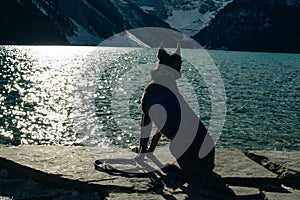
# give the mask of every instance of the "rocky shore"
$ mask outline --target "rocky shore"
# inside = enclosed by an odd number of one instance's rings
[[[144,177],[128,177],[101,172],[94,169],[94,160],[101,157],[109,158],[113,157],[128,158],[132,157],[133,153],[126,149],[107,148],[99,149],[83,147],[49,146],[32,145],[28,146],[8,146],[0,145],[0,199],[115,199],[127,199],[131,198],[140,199],[205,199],[252,199],[289,200],[300,199],[300,183],[299,179],[300,163],[300,151],[251,151],[251,155],[257,155],[258,162],[251,159],[239,150],[218,148],[216,152],[216,162],[215,173],[211,181],[203,181],[181,177],[174,175],[170,177],[163,169]],[[162,146],[157,153],[164,153],[168,150]],[[279,176],[283,171],[285,175]]]

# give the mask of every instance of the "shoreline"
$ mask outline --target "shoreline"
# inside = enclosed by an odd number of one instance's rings
[[[87,149],[86,147],[48,146],[33,145],[11,146],[0,145],[0,199],[37,198],[63,199],[71,197],[75,199],[124,199],[128,198],[145,199],[166,199],[171,196],[177,199],[184,199],[190,197],[200,197],[212,195],[217,195],[221,186],[216,191],[204,187],[199,183],[189,183],[190,187],[183,185],[180,187],[169,186],[168,181],[162,178],[163,186],[159,191],[149,178],[131,178],[119,176],[114,176],[101,172],[95,170],[93,164],[95,158],[115,156],[121,158],[131,157],[134,153],[127,150],[123,150],[111,148],[103,149],[99,152],[99,148],[95,149]],[[214,170],[229,187],[234,193],[238,199],[249,199],[252,195],[253,199],[300,199],[300,188],[293,188],[282,183],[277,177],[277,175],[271,172],[247,157],[240,150],[232,149],[216,148],[216,166]],[[274,162],[296,171],[300,171],[300,151],[283,151],[253,150],[252,153],[265,156]],[[166,149],[160,148],[161,152],[166,152]],[[92,151],[97,152],[92,156]]]

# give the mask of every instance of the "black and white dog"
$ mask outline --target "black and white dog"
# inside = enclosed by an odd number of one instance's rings
[[[170,152],[175,158],[181,170],[186,174],[193,175],[210,176],[214,167],[214,160],[215,152],[213,140],[207,132],[206,128],[186,102],[178,90],[176,80],[181,77],[181,65],[182,63],[180,45],[178,44],[175,54],[168,54],[161,43],[161,46],[158,52],[158,61],[154,69],[151,73],[151,82],[145,87],[142,99],[142,122],[141,137],[139,150],[140,156],[141,154],[154,151],[162,134],[164,134],[170,141]],[[148,148],[148,143],[151,132],[152,122],[157,126],[157,130],[152,139],[150,146]]]

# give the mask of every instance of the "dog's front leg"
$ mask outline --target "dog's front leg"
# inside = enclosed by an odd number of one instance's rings
[[[150,146],[147,151],[148,152],[154,152],[155,149],[162,135],[162,131],[161,133],[157,128],[157,130],[155,134],[152,139]]]
[[[141,135],[139,149],[139,154],[146,153],[148,148],[148,143],[151,132],[152,127],[152,123],[150,117],[148,115],[144,114],[142,116],[141,131]]]

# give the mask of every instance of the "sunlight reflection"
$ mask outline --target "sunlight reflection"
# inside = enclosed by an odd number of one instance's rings
[[[10,47],[2,48],[0,53],[6,57],[2,58],[1,82],[4,84],[1,88],[0,105],[1,105],[3,124],[0,128],[1,134],[5,138],[12,139],[14,144],[30,144],[34,143],[39,144],[73,144],[76,139],[76,133],[72,128],[72,120],[70,117],[74,104],[74,92],[77,84],[78,74],[86,61],[86,56],[94,49],[85,47],[55,46],[20,46],[18,47]]]
[[[88,55],[89,53],[93,51],[93,48],[88,47],[74,46],[34,46],[30,48],[34,51],[35,56],[42,58],[48,57],[48,59],[61,59],[65,58],[66,59],[71,59],[80,54],[80,56],[84,55]]]

